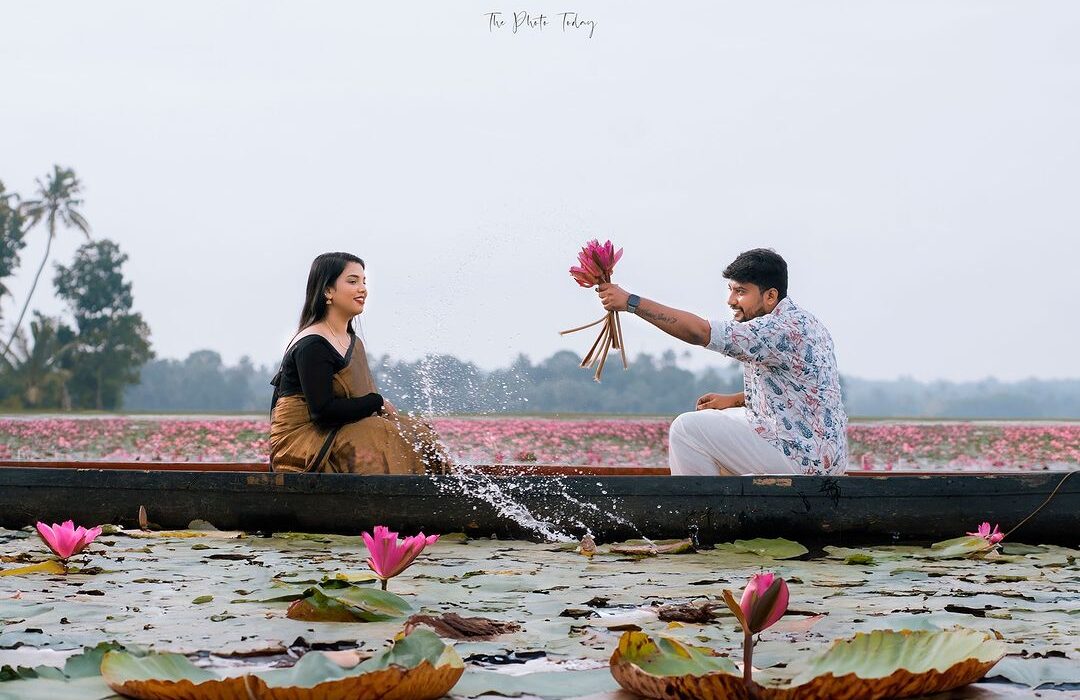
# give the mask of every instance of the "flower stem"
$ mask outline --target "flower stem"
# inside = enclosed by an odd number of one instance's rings
[[[743,675],[743,678],[748,690],[752,692],[752,666],[753,640],[753,635],[748,631],[744,631]]]
[[[381,579],[381,589],[386,592],[387,588],[388,579],[383,578],[385,579]]]

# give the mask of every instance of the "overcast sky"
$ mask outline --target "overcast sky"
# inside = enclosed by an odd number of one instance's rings
[[[310,260],[326,250],[348,250],[367,260],[371,299],[362,320],[370,352],[408,358],[445,351],[493,368],[524,351],[536,361],[561,348],[585,351],[592,335],[561,337],[556,332],[600,317],[595,293],[577,287],[566,272],[586,238],[610,238],[626,250],[615,281],[643,296],[709,316],[728,318],[723,267],[747,247],[772,246],[790,262],[790,296],[828,324],[842,373],[871,378],[1077,377],[1080,202],[1080,3],[1063,2],[659,2],[580,0],[576,3],[410,2],[20,3],[4,0],[0,61],[0,180],[26,196],[54,163],[73,167],[85,184],[85,212],[95,236],[115,239],[131,258],[125,270],[159,356],[180,358],[202,347],[275,365],[296,324]],[[630,352],[686,348],[638,319],[623,325]],[[38,230],[10,287],[20,303],[45,245]],[[49,271],[34,300],[37,309],[59,313]],[[512,32],[513,12],[547,15],[547,27]],[[54,259],[68,263],[80,237],[64,230],[53,249]],[[722,357],[691,347],[690,367],[726,362]],[[559,14],[567,10],[596,25],[563,31]],[[492,31],[486,13],[500,10],[508,25]],[[18,312],[10,297],[2,305],[6,323]]]

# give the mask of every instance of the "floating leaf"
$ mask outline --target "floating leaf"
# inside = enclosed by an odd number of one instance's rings
[[[703,698],[748,697],[746,687],[734,664],[730,659],[713,656],[710,650],[690,646],[673,639],[662,637],[656,642],[643,632],[627,632],[620,638],[618,647],[610,659],[610,672],[622,688],[646,698],[698,697]]]
[[[932,544],[929,553],[923,554],[924,558],[937,559],[952,559],[969,558],[988,553],[994,549],[984,538],[969,536],[964,536]]]
[[[1037,688],[1045,684],[1080,684],[1080,665],[1075,660],[1066,658],[1024,659],[1010,656],[1001,661],[988,676],[997,677],[1002,677],[1012,682]]]
[[[348,587],[341,589],[326,589],[318,586],[307,590],[305,596],[290,605],[287,615],[290,619],[310,621],[363,622],[383,621],[403,616],[412,609],[405,600],[393,593],[373,588]]]
[[[209,595],[203,595],[199,596],[192,600],[192,603],[197,605],[212,602],[215,596]]]
[[[901,698],[944,692],[979,680],[1006,654],[1005,644],[984,632],[960,628],[935,632],[878,630],[867,634],[857,634],[851,639],[837,642],[823,654],[808,661],[784,689],[793,696],[820,697]]]
[[[50,559],[43,562],[23,567],[0,570],[0,576],[12,576],[39,573],[51,574],[53,575],[66,573],[65,569],[61,563],[54,559]]]
[[[515,697],[522,696],[546,698],[565,698],[591,696],[619,690],[619,686],[607,669],[541,672],[511,675],[507,673],[474,670],[470,669],[452,689],[453,697],[470,698],[495,694],[504,697]]]
[[[389,649],[347,671],[320,652],[306,653],[292,668],[266,671],[239,676],[222,677],[196,666],[184,656],[175,654],[155,654],[139,658],[122,652],[111,652],[106,655],[101,668],[103,678],[114,691],[139,700],[165,700],[189,698],[213,698],[217,700],[356,700],[364,698],[387,700],[434,700],[447,694],[461,676],[465,668],[457,652],[428,630],[417,630],[407,636],[396,639]]]
[[[750,553],[774,559],[790,559],[807,554],[809,550],[800,543],[782,538],[767,539],[762,537],[748,540],[737,540],[732,543],[723,543],[716,546],[718,550],[742,553]]]
[[[695,551],[692,542],[688,539],[681,540],[671,540],[652,543],[624,543],[612,545],[608,548],[610,553],[640,556],[655,556],[663,554],[680,554]]]
[[[959,628],[945,631],[923,632],[880,630],[835,643],[829,650],[796,668],[794,678],[775,680],[764,685],[754,684],[756,695],[774,700],[843,697],[873,699],[910,697],[946,691],[977,681],[1005,655],[1005,645],[987,633]],[[623,688],[648,698],[697,697],[724,698],[749,698],[750,693],[729,659],[711,656],[710,650],[691,647],[667,638],[655,642],[643,633],[626,633],[610,661],[612,674]]]

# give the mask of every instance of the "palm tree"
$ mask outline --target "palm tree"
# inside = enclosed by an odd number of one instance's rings
[[[72,169],[54,165],[54,172],[44,181],[37,179],[38,199],[23,203],[23,213],[33,227],[43,219],[47,222],[49,231],[45,253],[11,334],[0,355],[7,355],[27,310],[41,274],[47,262],[56,232],[58,222],[69,228],[77,228],[89,239],[89,224],[78,210],[84,202],[76,196],[81,190],[81,184]]]
[[[35,311],[35,317],[30,324],[32,345],[22,333],[17,334],[14,351],[7,357],[0,357],[0,367],[3,371],[4,378],[25,408],[58,407],[70,411],[70,400],[67,390],[67,382],[71,377],[71,371],[62,367],[63,357],[72,350],[72,343],[64,341],[58,320],[47,317]]]

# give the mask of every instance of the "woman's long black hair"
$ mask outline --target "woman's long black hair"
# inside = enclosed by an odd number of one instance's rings
[[[357,263],[366,268],[364,261],[355,255],[342,252],[331,252],[318,255],[312,263],[307,281],[305,302],[300,315],[298,334],[306,328],[323,320],[327,314],[326,291],[334,286],[335,282],[345,269],[348,263]],[[354,333],[351,319],[347,328],[350,334]]]

